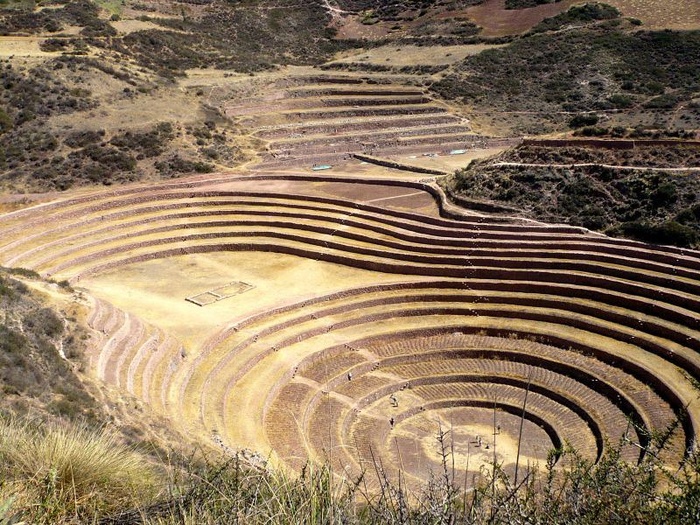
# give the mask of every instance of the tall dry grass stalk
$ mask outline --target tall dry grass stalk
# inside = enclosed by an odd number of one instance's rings
[[[349,523],[348,518],[355,515],[355,503],[354,492],[357,487],[336,479],[328,465],[307,464],[300,474],[290,474],[284,471],[252,466],[246,461],[237,456],[222,463],[198,463],[191,465],[185,483],[191,488],[169,505],[154,508],[156,516],[148,508],[146,521],[149,525],[174,523],[192,525],[228,523],[253,524],[286,524],[305,525]]]

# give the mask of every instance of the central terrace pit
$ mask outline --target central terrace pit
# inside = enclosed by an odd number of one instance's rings
[[[683,418],[662,452],[667,461],[677,465],[694,438],[699,414],[692,379],[700,375],[698,304],[700,258],[696,252],[611,239],[569,227],[458,213],[440,200],[440,193],[429,185],[333,175],[211,177],[91,194],[3,216],[4,264],[29,267],[55,279],[68,279],[93,297],[91,325],[103,335],[90,360],[96,375],[140,398],[186,433],[234,447],[251,448],[295,469],[309,460],[331,462],[337,471],[357,475],[379,457],[391,476],[401,468],[411,482],[421,482],[441,465],[436,436],[440,430],[451,432],[460,471],[475,471],[495,457],[513,471],[523,413],[521,463],[543,464],[550,449],[570,444],[593,461],[600,456],[605,442],[626,438],[623,457],[636,462],[652,431],[661,431]],[[253,287],[202,307],[183,299],[233,283],[247,283]],[[48,218],[55,227],[49,231],[41,227]]]

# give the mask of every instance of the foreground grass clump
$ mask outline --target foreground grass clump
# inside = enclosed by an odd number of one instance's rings
[[[81,427],[65,427],[58,424],[40,425],[14,419],[0,419],[0,501],[12,502],[4,518],[12,516],[27,523],[52,523],[92,521],[94,516],[112,513],[126,507],[145,504],[156,494],[157,478],[155,471],[142,457],[119,443],[108,430],[96,431]]]
[[[663,447],[650,447],[638,465],[621,460],[620,447],[608,447],[598,463],[592,463],[568,448],[551,454],[545,466],[521,465],[520,475],[507,472],[498,462],[483,467],[460,482],[452,459],[448,433],[441,434],[442,466],[422,489],[409,490],[402,476],[390,480],[379,462],[362,475],[351,480],[328,465],[307,465],[298,476],[271,468],[264,462],[240,455],[209,461],[200,458],[179,466],[169,465],[172,477],[160,476],[132,451],[120,446],[105,432],[91,432],[81,428],[69,430],[55,426],[43,428],[11,420],[1,420],[0,431],[0,523],[76,523],[170,525],[239,523],[244,524],[506,524],[591,524],[606,523],[651,524],[661,523],[680,524],[700,522],[700,454],[691,450],[682,466],[670,467],[658,459]]]
[[[356,493],[357,485],[337,480],[328,466],[308,466],[298,475],[290,475],[282,471],[252,465],[237,455],[232,459],[210,463],[190,464],[184,477],[174,484],[174,489],[178,496],[151,507],[117,517],[115,523],[125,522],[138,516],[146,524],[207,524],[230,523],[259,524],[279,523],[292,524],[361,523],[358,513]]]
[[[484,467],[478,475],[470,476],[466,483],[457,483],[449,446],[443,450],[443,466],[420,491],[409,491],[401,476],[395,480],[388,479],[379,464],[350,483],[345,476],[336,477],[329,466],[305,467],[299,477],[291,477],[266,468],[254,468],[236,458],[217,464],[191,469],[181,488],[188,487],[184,495],[148,509],[140,509],[139,522],[153,525],[238,523],[251,524],[273,523],[290,524],[479,524],[612,524],[683,524],[700,522],[700,456],[692,451],[683,466],[671,468],[658,459],[659,447],[650,448],[642,461],[635,465],[621,459],[619,447],[609,447],[597,465],[568,449],[551,454],[550,459],[542,468],[521,466],[519,479],[508,473],[498,463]],[[111,523],[131,522],[122,520],[130,515],[125,514]]]

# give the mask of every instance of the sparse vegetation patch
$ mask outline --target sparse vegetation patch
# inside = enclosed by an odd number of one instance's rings
[[[520,209],[530,216],[548,222],[563,222],[609,233],[661,244],[673,244],[686,247],[696,246],[700,238],[700,225],[697,218],[697,197],[700,193],[700,170],[698,147],[648,147],[619,151],[585,148],[550,148],[525,146],[514,149],[494,159],[472,162],[468,168],[458,172],[448,184],[452,192],[472,199],[490,201]],[[654,166],[674,167],[688,164],[699,166],[695,173],[654,171]],[[609,163],[641,169],[614,168]]]
[[[503,124],[520,133],[535,134],[562,129],[573,113],[597,111],[604,112],[611,123],[632,126],[652,120],[658,128],[670,127],[674,111],[684,105],[683,119],[673,121],[673,125],[682,128],[697,128],[700,116],[691,102],[699,88],[697,61],[692,58],[700,53],[700,32],[694,31],[631,31],[625,28],[625,22],[614,18],[586,27],[573,27],[565,31],[535,34],[517,39],[505,47],[486,51],[465,59],[454,74],[449,75],[432,86],[433,91],[447,99],[459,99],[471,107],[488,108],[486,112],[503,115]],[[542,23],[537,30],[560,27],[564,20],[595,20],[617,16],[614,8],[597,4],[573,8],[566,13]]]
[[[111,44],[120,52],[134,56],[141,64],[167,76],[180,75],[186,69],[201,67],[215,67],[246,72],[260,71],[272,68],[277,64],[308,64],[321,62],[330,57],[332,53],[343,48],[346,44],[332,40],[335,32],[327,27],[329,20],[327,13],[318,2],[259,2],[255,5],[240,6],[223,3],[214,3],[200,16],[173,18],[155,18],[151,21],[163,26],[163,30],[138,31],[125,36],[121,42]]]
[[[44,409],[56,416],[77,420],[91,420],[94,424],[100,412],[94,400],[87,392],[75,371],[83,366],[84,341],[80,338],[83,333],[78,325],[73,322],[65,322],[63,316],[37,301],[24,283],[4,272],[0,272],[0,310],[4,322],[0,326],[0,385],[4,400],[2,409],[22,414],[32,407],[41,414]]]
[[[505,8],[512,10],[522,9],[534,7],[545,4],[554,3],[561,1],[562,0],[506,0],[505,4]]]

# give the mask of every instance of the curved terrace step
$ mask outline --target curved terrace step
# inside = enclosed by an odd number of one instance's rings
[[[257,191],[218,176],[83,196],[0,217],[2,262],[76,279],[140,261],[192,253],[255,251],[290,254],[366,270],[404,275],[403,282],[347,287],[245,314],[231,307],[230,321],[200,344],[190,356],[172,336],[99,299],[88,319],[102,341],[91,362],[98,376],[145,400],[158,412],[201,434],[217,434],[227,443],[258,443],[292,466],[332,453],[334,466],[360,469],[367,464],[369,446],[390,464],[399,461],[397,450],[429,437],[432,421],[455,422],[456,432],[472,436],[492,405],[503,418],[502,446],[516,435],[514,425],[528,391],[527,429],[538,445],[527,453],[542,458],[546,448],[571,441],[594,459],[600,455],[603,442],[625,435],[624,458],[635,462],[651,442],[648,434],[670,428],[681,417],[678,429],[669,435],[662,458],[676,465],[693,445],[700,420],[694,386],[700,374],[700,254],[691,250],[652,246],[588,234],[579,228],[518,223],[481,217],[434,216],[331,195],[350,191],[349,179],[303,176],[252,176],[246,183],[261,183]],[[390,182],[380,188],[383,199],[393,183],[398,194],[425,189],[425,185]],[[418,463],[434,464],[426,454],[416,453],[407,475],[418,478]],[[251,420],[244,426],[237,425],[236,416],[244,405]],[[360,179],[370,196],[380,182]],[[223,302],[218,315],[229,315]],[[389,403],[394,394],[400,406]]]

